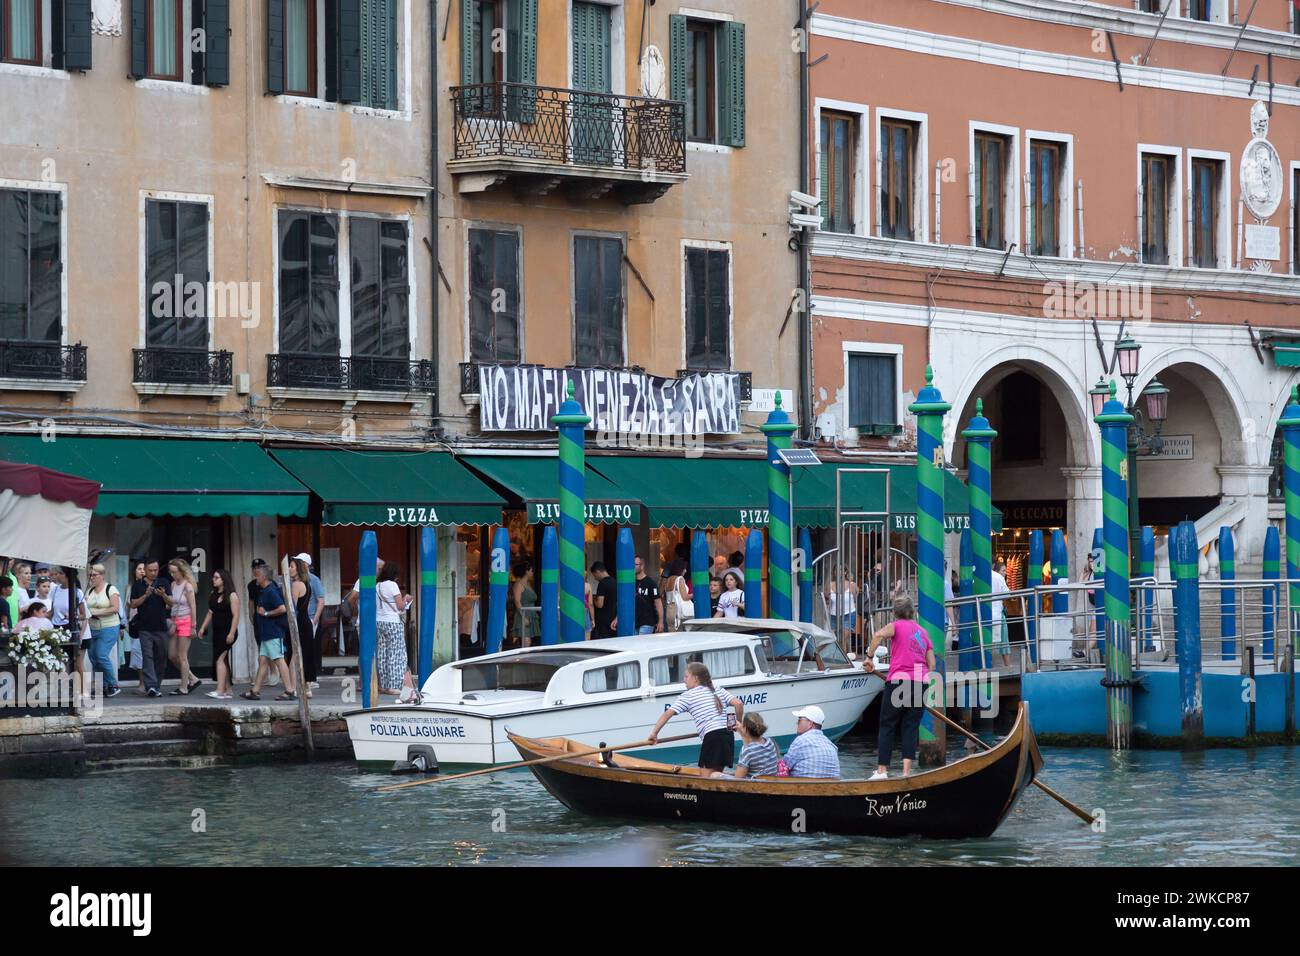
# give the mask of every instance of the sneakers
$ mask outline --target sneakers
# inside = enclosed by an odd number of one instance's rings
[[[882,780],[888,778],[888,772],[878,771],[868,778],[871,781]]]
[[[150,688],[147,692],[146,696],[152,698],[158,698],[162,696],[161,692],[156,688]]]
[[[114,687],[103,694],[104,698],[112,698],[118,696],[121,692],[120,687]]]

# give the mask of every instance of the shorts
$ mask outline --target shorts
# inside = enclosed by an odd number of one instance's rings
[[[639,635],[654,634],[654,625],[643,625],[638,628],[637,632]]]
[[[844,613],[842,621],[842,628],[852,632],[856,632],[857,622],[857,611]],[[831,615],[832,619],[835,616]]]
[[[259,655],[273,661],[284,658],[284,646],[282,638],[263,640],[259,645]]]
[[[173,622],[175,629],[175,633],[177,637],[188,638],[192,637],[193,619],[190,617],[173,618]]]
[[[707,733],[702,740],[698,765],[702,768],[706,768],[718,770],[732,765],[734,757],[734,735],[732,731],[726,730],[715,730]]]

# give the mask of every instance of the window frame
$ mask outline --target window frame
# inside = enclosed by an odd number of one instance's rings
[[[477,220],[467,220],[465,224],[464,247],[465,251],[464,272],[464,285],[463,362],[468,363],[479,362],[483,364],[523,364],[526,355],[525,320],[525,270],[523,232],[523,225]],[[518,308],[517,313],[519,358],[514,363],[507,363],[497,359],[490,363],[473,357],[472,315],[473,285],[471,270],[471,243],[472,233],[477,230],[498,233],[514,233],[517,245],[516,265],[518,296]]]
[[[852,356],[858,355],[893,358],[896,387],[902,384],[903,378],[903,366],[904,346],[899,344],[853,341],[843,341],[841,344],[843,357],[842,361],[844,396],[843,409],[841,420],[841,435],[851,431],[857,434],[859,440],[863,437],[886,437],[884,436],[865,436],[854,426],[850,425],[852,402],[850,393],[851,385],[850,365]],[[895,395],[894,424],[896,429],[902,426],[905,420],[905,405],[901,387],[894,388]]]
[[[1136,150],[1137,162],[1137,217],[1139,225],[1137,253],[1138,261],[1144,264],[1178,267],[1186,263],[1184,248],[1185,217],[1183,211],[1184,192],[1183,149],[1176,147],[1139,143]],[[1144,172],[1144,158],[1148,155],[1165,157],[1168,161],[1173,180],[1168,186],[1167,235],[1168,259],[1164,262],[1146,262],[1144,249],[1145,221],[1145,195],[1143,190]]]
[[[821,113],[825,111],[852,115],[856,122],[856,134],[853,145],[853,178],[850,184],[851,193],[850,202],[854,222],[851,232],[833,234],[867,236],[871,227],[867,197],[871,186],[870,172],[866,161],[870,141],[868,126],[870,110],[868,105],[848,101],[818,97],[814,103],[814,122],[813,126],[814,148],[813,163],[810,170],[810,194],[821,197],[820,169],[823,146],[821,138]],[[824,218],[826,210],[819,210]]]
[[[181,0],[164,0],[174,4],[176,11],[176,25],[174,38],[176,57],[176,74],[162,74],[156,71],[154,63],[154,41],[155,37],[154,14],[155,0],[146,0],[146,73],[144,78],[168,82],[187,82],[188,62],[186,56],[189,47],[183,40],[188,34],[187,20],[188,16],[187,5]]]
[[[207,248],[206,263],[208,283],[205,289],[207,330],[207,351],[213,350],[214,332],[214,311],[210,284],[214,278],[215,196],[210,194],[196,194],[154,190],[141,190],[139,194],[139,214],[140,224],[138,268],[139,301],[137,338],[139,348],[150,348],[148,337],[148,314],[150,309],[151,299],[148,283],[148,206],[150,202],[188,203],[207,206]],[[277,266],[277,286],[278,290],[278,270]]]
[[[1182,18],[1195,22],[1215,23],[1228,24],[1232,22],[1228,15],[1227,0],[1217,0],[1210,6],[1211,17],[1205,18],[1194,15],[1193,10],[1194,4],[1207,2],[1207,0],[1187,0],[1179,5]],[[1225,4],[1219,7],[1219,13],[1214,10],[1220,4]]]
[[[1023,218],[1020,214],[1021,192],[1021,130],[1016,127],[977,121],[969,121],[968,188],[969,243],[971,247],[988,249],[1003,255],[1013,243],[1015,249],[1023,249],[1021,232]],[[1007,141],[1004,153],[1007,167],[1003,175],[1003,243],[999,248],[978,245],[978,238],[975,179],[976,175],[976,152],[977,142],[981,134],[1002,137]]]
[[[571,230],[569,245],[569,265],[571,352],[574,367],[595,368],[606,367],[601,365],[583,365],[578,360],[578,327],[577,304],[578,277],[577,272],[577,239],[582,238],[607,239],[620,241],[620,261],[621,333],[621,361],[611,367],[624,368],[629,366],[628,339],[628,271],[626,262],[628,242],[628,234],[593,230]]]
[[[356,325],[353,314],[352,249],[351,238],[353,221],[358,220],[371,220],[380,225],[387,222],[400,222],[405,228],[406,270],[407,324],[406,336],[407,348],[406,362],[415,361],[416,347],[415,285],[414,281],[415,263],[413,257],[413,224],[409,215],[393,215],[378,213],[350,211],[346,213],[339,212],[340,230],[346,230],[347,238],[345,242],[340,235],[339,246],[340,252],[339,256],[340,272],[345,261],[347,265],[346,295],[348,323],[348,342],[346,354],[350,357],[358,354],[352,349]],[[340,289],[340,339],[342,335],[343,290],[341,282]],[[379,358],[396,358],[389,356],[364,356]],[[380,286],[382,295],[382,275],[381,271]],[[382,246],[382,232],[379,236]],[[382,252],[380,262],[382,270]]]
[[[703,136],[698,135],[690,136],[689,127],[692,114],[691,104],[687,102],[687,143],[718,145],[719,120],[718,53],[718,33],[720,29],[720,21],[688,16],[686,24],[688,45],[687,54],[687,65],[688,77],[694,61],[694,34],[699,33],[707,33],[707,48],[708,72],[706,85],[708,102],[707,117],[707,134]]]
[[[889,108],[878,107],[875,111],[876,172],[875,235],[884,238],[884,224],[885,148],[884,125],[890,122],[911,124],[914,128],[912,184],[912,240],[900,239],[893,240],[928,243],[930,239],[928,136],[929,129],[928,114]]]
[[[3,38],[3,46],[0,46],[0,62],[8,65],[42,67],[46,66],[45,19],[45,8],[48,0],[34,0],[35,17],[34,32],[34,59],[18,59],[9,55],[7,48],[11,48],[13,35],[12,24],[12,0],[0,0],[0,18],[3,18],[3,29],[0,34]]]
[[[1191,268],[1227,270],[1233,268],[1233,248],[1231,242],[1233,222],[1230,205],[1232,188],[1231,154],[1227,152],[1189,148],[1186,151],[1187,165],[1185,182],[1188,196],[1187,208],[1183,211],[1188,221],[1188,230],[1186,254],[1186,265]],[[1197,266],[1198,251],[1196,246],[1195,211],[1195,179],[1193,174],[1197,163],[1204,161],[1218,163],[1220,174],[1216,187],[1215,266]]]
[[[69,318],[68,219],[69,212],[67,184],[0,178],[0,190],[52,193],[59,195],[60,209],[60,230],[59,245],[60,277],[59,344],[66,347],[69,343]],[[30,256],[28,268],[30,273]],[[30,315],[28,321],[30,326]]]
[[[319,77],[323,74],[323,64],[318,61],[323,57],[324,41],[322,36],[324,20],[322,6],[323,0],[308,0],[308,25],[307,29],[308,43],[308,87],[307,91],[291,89],[289,79],[289,43],[288,14],[286,5],[285,24],[283,92],[279,95],[311,99],[317,99],[320,95]]]
[[[705,372],[723,371],[728,372],[733,371],[735,356],[734,298],[735,284],[735,260],[733,244],[729,241],[682,239],[680,263],[682,271],[681,289],[682,333],[681,368],[690,371]],[[699,249],[707,251],[725,251],[727,255],[727,360],[725,369],[709,369],[694,367],[689,363],[689,341],[688,326],[690,319],[687,309],[687,284],[688,278],[687,257],[689,249]]]
[[[1034,145],[1050,145],[1057,147],[1058,153],[1056,218],[1058,251],[1055,256],[1038,256],[1042,258],[1073,259],[1077,253],[1074,234],[1075,218],[1074,139],[1072,134],[1026,129],[1024,133],[1025,149],[1024,157],[1025,169],[1030,172],[1025,178],[1028,199],[1023,234],[1027,241],[1033,231],[1031,225],[1036,211],[1032,160]]]
[[[281,277],[283,264],[280,253],[280,222],[283,215],[325,216],[334,218],[337,226],[335,279],[338,302],[338,324],[337,335],[339,342],[338,357],[343,358],[350,357],[351,341],[350,280],[345,291],[343,277],[343,262],[350,262],[350,245],[347,240],[347,214],[340,210],[328,208],[309,208],[296,205],[273,205],[271,220],[273,293],[273,354],[318,354],[314,353],[286,352],[281,346],[282,325],[280,315],[282,303]],[[309,217],[309,259],[310,263],[310,221]],[[309,271],[309,288],[311,279]]]
[[[1289,203],[1289,221],[1290,232],[1288,273],[1292,275],[1300,274],[1300,222],[1297,218],[1300,213],[1300,161],[1292,160],[1286,166],[1290,192]]]

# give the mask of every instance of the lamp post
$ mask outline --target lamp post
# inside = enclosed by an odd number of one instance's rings
[[[1154,378],[1137,396],[1143,400],[1144,408],[1135,401],[1134,385],[1139,373],[1140,344],[1130,336],[1126,336],[1115,347],[1118,370],[1126,385],[1127,393],[1125,412],[1134,418],[1127,428],[1127,486],[1129,521],[1129,559],[1131,576],[1139,576],[1141,524],[1139,510],[1139,489],[1137,469],[1137,453],[1140,442],[1144,439],[1153,452],[1158,453],[1162,446],[1161,430],[1167,418],[1169,389]],[[1103,377],[1089,392],[1094,416],[1100,415],[1110,395],[1108,384]]]

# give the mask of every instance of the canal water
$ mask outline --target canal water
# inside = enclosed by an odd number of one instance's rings
[[[1105,810],[1105,832],[1093,832],[1035,787],[1030,789],[993,838],[967,841],[881,840],[580,816],[558,804],[525,769],[378,795],[372,788],[395,781],[385,774],[361,773],[350,762],[264,765],[189,771],[146,770],[61,779],[0,781],[0,853],[11,862],[66,866],[137,865],[562,865],[780,865],[961,864],[1255,866],[1295,865],[1300,844],[1300,751],[1290,746],[1252,750],[1224,749],[1193,753],[1142,751],[1116,756],[1105,750],[1044,748],[1046,783],[1087,810]],[[856,775],[872,758],[869,737],[846,739],[841,758],[845,775]]]

